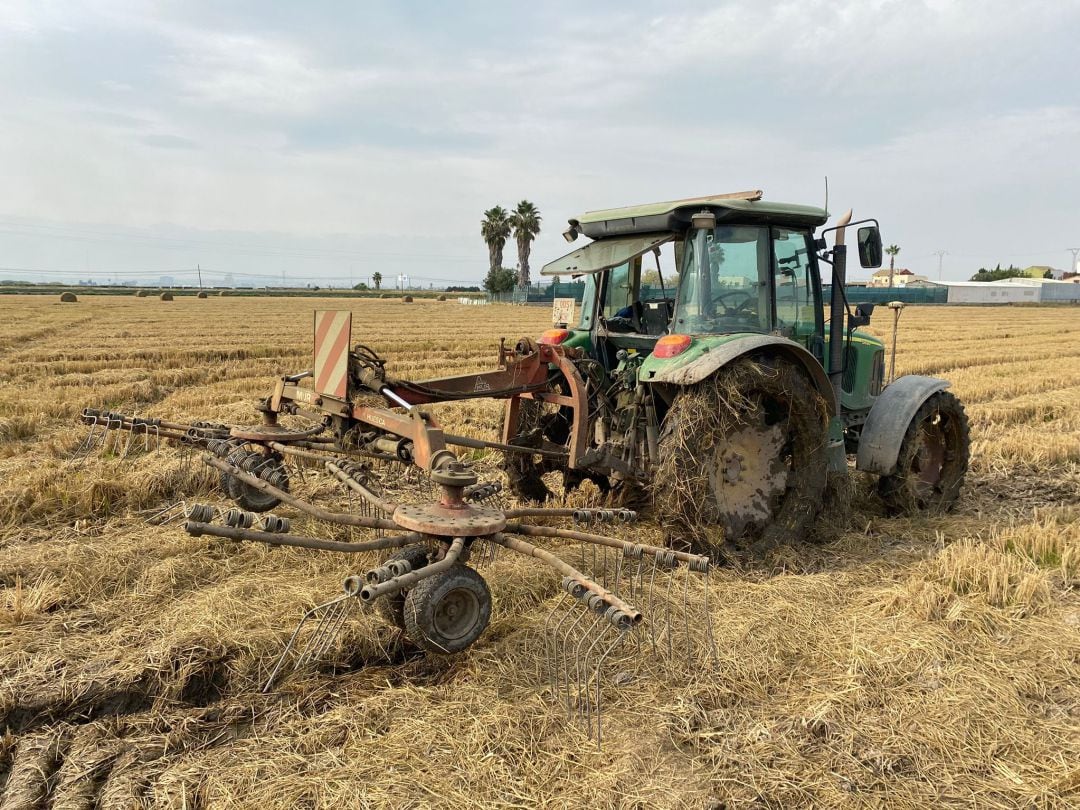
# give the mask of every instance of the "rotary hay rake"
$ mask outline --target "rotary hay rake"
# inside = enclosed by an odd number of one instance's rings
[[[508,399],[504,439],[511,435],[521,398],[561,405],[569,395],[548,385],[548,367],[568,368],[574,350],[520,341],[512,351],[500,344],[499,370],[414,383],[388,377],[384,361],[363,345],[351,350],[351,314],[346,312],[316,311],[314,369],[279,379],[270,395],[258,405],[263,424],[243,427],[203,421],[181,422],[88,407],[80,418],[90,429],[71,459],[80,465],[94,450],[124,460],[166,444],[180,447],[185,466],[196,452],[218,475],[219,487],[235,505],[178,502],[144,516],[154,525],[182,524],[188,534],[349,554],[389,554],[374,566],[361,565],[343,579],[342,592],[305,612],[272,667],[262,691],[269,691],[286,675],[327,658],[357,608],[372,609],[418,647],[432,654],[457,654],[478,640],[489,622],[493,598],[479,568],[488,570],[504,550],[537,561],[559,578],[561,593],[541,626],[528,633],[538,664],[537,683],[599,742],[605,691],[634,679],[634,668],[649,659],[669,670],[696,673],[715,658],[708,599],[709,557],[617,536],[630,532],[637,513],[626,509],[545,507],[510,504],[498,480],[480,481],[476,467],[461,460],[448,446],[513,452],[510,444],[447,434],[420,405],[482,397]],[[292,490],[316,490],[326,483],[351,500],[344,512],[322,507]],[[368,403],[374,394],[382,397],[381,408]],[[270,512],[281,507],[293,513],[285,516]],[[299,426],[281,424],[281,415]]]

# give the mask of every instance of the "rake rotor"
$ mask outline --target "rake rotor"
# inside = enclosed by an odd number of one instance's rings
[[[543,446],[529,451],[574,465],[584,452],[586,394],[573,366],[574,351],[522,340],[512,352],[500,347],[500,371],[416,383],[388,378],[383,362],[363,346],[342,355],[348,337],[349,313],[316,313],[316,371],[283,377],[259,407],[264,423],[251,428],[201,421],[183,423],[101,409],[84,409],[80,419],[90,430],[72,457],[79,464],[95,449],[122,460],[167,444],[179,446],[186,466],[197,452],[204,464],[217,472],[221,488],[233,505],[180,502],[144,515],[155,526],[181,523],[190,535],[352,554],[382,552],[385,558],[376,565],[362,564],[343,580],[342,593],[305,611],[274,664],[264,688],[269,691],[281,676],[326,657],[357,608],[372,608],[419,648],[433,653],[454,654],[472,645],[485,630],[492,610],[491,594],[478,567],[491,574],[496,557],[509,551],[548,568],[561,584],[561,595],[543,623],[540,683],[546,683],[552,699],[600,741],[602,705],[613,670],[617,681],[635,668],[630,657],[644,652],[661,661],[694,665],[702,632],[711,645],[707,601],[702,614],[704,625],[689,615],[707,588],[690,580],[708,577],[708,558],[613,536],[637,519],[633,510],[532,507],[507,504],[500,481],[482,481],[446,445],[514,452],[519,398],[540,399],[574,411],[569,453]],[[509,399],[502,443],[446,434],[418,404],[486,396]],[[336,492],[337,508],[323,507],[302,496],[318,478],[319,493]],[[384,396],[389,409],[355,404],[353,394],[360,390]],[[555,367],[569,382],[569,391],[550,387],[548,371]],[[308,426],[298,429],[279,424],[279,415],[306,417]]]

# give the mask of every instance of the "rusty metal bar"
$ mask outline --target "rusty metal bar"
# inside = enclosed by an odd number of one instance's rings
[[[256,530],[230,527],[192,521],[187,521],[184,527],[187,532],[193,536],[209,535],[228,539],[254,541],[269,544],[350,553],[354,553],[400,547],[423,540],[422,536],[416,533],[376,538],[370,541],[352,542],[333,541],[296,535],[266,532]]]
[[[488,539],[525,556],[530,556],[542,561],[566,577],[579,584],[593,594],[600,596],[608,605],[625,614],[631,625],[638,624],[643,618],[640,611],[586,576],[581,572],[555,555],[528,542],[502,533],[497,533]]]
[[[457,537],[453,540],[443,559],[419,569],[377,584],[371,583],[360,585],[355,577],[348,578],[345,584],[346,592],[357,593],[362,601],[370,602],[381,596],[387,596],[398,592],[403,588],[411,587],[420,581],[446,571],[456,563],[464,548],[464,538]]]
[[[658,556],[670,555],[674,559],[692,565],[708,567],[708,557],[644,544],[636,544],[610,537],[564,529],[515,523],[508,523],[503,531],[507,533],[538,537],[563,538],[605,546],[626,551],[640,549],[642,553]]]
[[[282,490],[255,476],[248,474],[239,468],[213,456],[208,455],[203,458],[205,463],[231,475],[243,482],[321,520],[329,522],[366,528],[396,530],[401,528],[391,520],[365,517],[333,512],[319,508]]]
[[[522,453],[560,459],[567,459],[569,452],[544,449],[536,449],[497,442],[477,439],[450,434],[443,434],[444,441],[449,445],[467,447],[473,449],[492,449],[507,452]]]

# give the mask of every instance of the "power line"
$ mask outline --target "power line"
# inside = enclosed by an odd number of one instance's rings
[[[940,251],[935,251],[934,255],[937,255],[938,259],[938,277],[939,281],[942,279],[943,257],[948,254],[948,251],[942,250],[938,250]]]

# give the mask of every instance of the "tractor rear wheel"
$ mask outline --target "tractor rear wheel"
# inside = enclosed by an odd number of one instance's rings
[[[509,489],[519,499],[526,502],[543,502],[552,498],[552,493],[544,481],[542,476],[548,471],[545,461],[526,449],[522,452],[505,454],[503,468],[508,480]],[[544,410],[543,403],[529,399],[523,399],[519,401],[518,420],[518,432],[516,437],[511,438],[510,443],[525,448],[536,448],[542,446],[544,439]]]
[[[892,513],[942,512],[950,510],[958,498],[969,463],[970,444],[969,425],[963,406],[951,392],[939,391],[929,397],[912,418],[901,444],[895,472],[878,480],[878,489],[887,509]]]
[[[440,653],[456,653],[465,649],[477,640],[487,626],[491,613],[491,595],[483,577],[473,569],[462,565],[455,565],[445,571],[420,581],[406,596],[404,607],[405,633],[413,642],[431,652]]]
[[[677,395],[664,421],[660,445],[660,460],[652,491],[660,518],[672,523],[702,550],[752,551],[757,554],[781,543],[802,540],[820,510],[827,481],[827,407],[824,399],[801,368],[780,358],[741,359],[717,372],[713,377]]]

